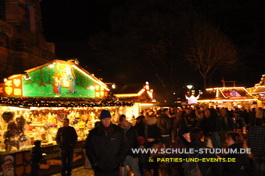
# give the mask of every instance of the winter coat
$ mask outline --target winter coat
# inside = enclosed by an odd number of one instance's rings
[[[227,176],[247,176],[249,175],[248,172],[249,171],[251,170],[250,161],[250,160],[247,154],[228,154],[223,158],[235,158],[236,162],[223,162],[224,171],[224,175]],[[234,144],[230,146],[227,148],[236,149],[237,149],[238,152],[240,150],[240,146],[236,145],[238,144]]]
[[[178,125],[179,130],[183,129],[187,129],[187,128],[191,130],[191,129],[195,128],[197,124],[196,117],[191,115],[185,114],[184,115],[180,117]]]
[[[199,161],[198,164],[199,167],[202,174],[202,175],[209,176],[222,176],[222,170],[223,168],[221,163],[219,162],[205,162]],[[192,141],[189,145],[188,149],[189,148],[194,148],[194,151],[199,150],[201,148],[206,148],[204,142],[198,141]],[[196,151],[194,155],[192,155],[193,157],[197,156],[196,158],[202,159],[203,158],[217,158],[217,156],[213,154],[208,153],[198,154],[197,155]],[[182,157],[182,158],[186,158],[188,157],[187,154],[183,154]],[[204,174],[208,173],[207,174],[207,175]]]
[[[161,135],[170,135],[171,133],[171,127],[172,129],[171,124],[171,119],[165,114],[162,115],[157,118],[157,125],[160,129],[161,133]]]
[[[209,136],[211,132],[217,131],[216,126],[216,120],[214,116],[210,116],[209,118],[204,117],[204,119],[202,120],[200,124],[200,128],[203,130],[204,134],[204,136]]]
[[[114,171],[119,169],[119,167],[124,165],[124,162],[129,149],[128,141],[126,136],[124,130],[117,126],[113,124],[110,125],[110,126],[106,128],[102,125],[99,126],[91,130],[89,133],[85,143],[85,148],[87,156],[90,161],[93,168],[95,170],[102,172],[109,172]]]
[[[137,131],[139,136],[144,137],[145,135],[144,129],[145,127],[145,123],[142,121],[138,123],[136,123],[135,127]]]
[[[172,146],[173,149],[178,149],[187,148],[189,144],[190,143],[186,141],[186,140],[182,135],[178,135],[175,141]],[[183,174],[183,168],[180,166],[182,166],[180,162],[172,162],[170,165],[170,172],[171,170],[170,174],[176,176],[182,176]],[[170,157],[174,158],[178,158],[182,155],[181,154],[175,153],[170,155],[172,156]]]
[[[148,147],[152,147],[153,145],[158,143],[161,142],[161,134],[160,129],[156,126],[158,125],[155,124],[151,125],[145,125],[145,133],[146,145],[144,146]],[[149,138],[154,138],[154,141],[152,142],[148,142],[147,139]]]
[[[126,136],[128,140],[128,142],[130,149],[128,151],[128,155],[135,156],[133,157],[137,156],[133,154],[131,149],[134,148],[138,148],[138,133],[136,129],[134,129],[136,128],[130,125],[127,129],[124,129],[125,131]]]
[[[62,151],[69,151],[73,150],[74,146],[77,141],[77,134],[74,128],[69,126],[67,127],[63,127],[59,128],[56,136],[56,141],[59,146],[60,147]]]
[[[235,127],[235,124],[231,116],[228,115],[224,117],[220,116],[221,120],[221,124],[220,129],[222,131],[233,131]]]
[[[43,151],[42,153],[42,148],[39,146],[35,146],[32,148],[31,155],[31,163],[39,163],[39,162],[43,157],[42,155]]]

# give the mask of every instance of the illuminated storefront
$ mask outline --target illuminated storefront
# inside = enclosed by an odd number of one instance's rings
[[[215,88],[207,88],[206,91],[198,101],[198,104],[201,105],[205,104],[208,106],[221,107],[225,107],[231,109],[235,107],[240,108],[250,109],[256,107],[258,99],[254,98],[250,92],[244,87],[217,87]]]
[[[135,93],[131,93],[115,94],[115,97],[120,100],[123,101],[130,101],[134,102],[134,105],[130,107],[122,108],[120,110],[120,114],[125,114],[128,119],[131,120],[139,116],[143,110],[149,109],[155,107],[157,103],[153,96],[153,89],[150,89],[150,87],[149,82],[146,82],[144,86],[137,92]]]
[[[42,140],[43,151],[47,154],[46,158],[41,161],[40,169],[42,175],[48,175],[60,171],[61,163],[59,156],[59,149],[56,145],[55,138],[58,128],[62,126],[63,119],[67,117],[70,121],[70,125],[76,129],[78,136],[78,142],[75,149],[74,166],[78,166],[83,165],[84,156],[83,151],[83,144],[90,129],[94,128],[95,122],[99,121],[98,117],[102,109],[109,109],[113,117],[112,120],[115,121],[118,119],[120,110],[133,105],[132,101],[119,101],[108,95],[110,91],[107,85],[78,65],[77,61],[71,60],[69,61],[57,60],[48,63],[25,71],[25,74],[12,75],[4,80],[0,87],[0,137],[0,152],[2,168],[6,160],[12,161],[13,172],[18,175],[29,174],[30,168],[29,162],[30,156],[29,151],[32,147],[34,140]],[[0,175],[6,173],[0,170]]]

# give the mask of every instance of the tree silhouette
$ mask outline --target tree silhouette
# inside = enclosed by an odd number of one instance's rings
[[[111,16],[111,33],[102,33],[92,38],[89,42],[90,45],[97,55],[98,59],[102,64],[110,66],[115,71],[119,70],[124,75],[124,78],[119,78],[116,80],[137,80],[134,76],[138,76],[138,80],[147,75],[159,81],[159,83],[165,92],[171,92],[178,88],[184,87],[181,85],[184,81],[186,75],[181,74],[185,61],[182,59],[181,52],[185,35],[184,34],[187,20],[185,20],[186,16],[186,12],[189,7],[189,3],[178,1],[164,0],[166,1],[153,0],[151,4],[149,0],[136,0],[131,3],[130,1],[114,9]]]
[[[192,25],[189,31],[188,39],[186,45],[185,55],[185,59],[189,62],[194,65],[201,75],[203,79],[204,90],[207,86],[207,78],[211,77],[215,72],[218,68],[227,69],[231,69],[236,66],[237,62],[238,62],[236,49],[228,37],[223,34],[217,29],[207,23],[198,17],[198,18],[194,20]]]
[[[229,44],[229,40],[216,29],[210,27],[207,23],[200,19],[194,17],[198,16],[189,0],[180,0],[176,1],[168,0],[135,0],[126,2],[121,6],[116,7],[111,14],[111,29],[110,33],[101,33],[92,37],[88,43],[96,55],[99,62],[107,68],[119,73],[115,79],[119,81],[137,80],[138,82],[147,77],[157,81],[161,91],[168,94],[163,96],[172,97],[174,91],[179,96],[188,79],[194,73],[193,64],[206,79],[211,76],[217,68],[234,63],[225,58],[231,59],[234,54],[229,52],[235,52],[234,47]],[[205,53],[198,58],[208,63],[207,69],[202,68],[201,64],[196,60],[198,57],[195,51],[200,48]],[[213,49],[220,48],[220,52]],[[228,50],[229,46],[232,47]]]

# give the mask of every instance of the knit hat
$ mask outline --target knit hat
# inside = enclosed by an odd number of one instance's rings
[[[111,115],[109,111],[107,110],[102,110],[100,114],[99,119],[110,118],[111,118]]]

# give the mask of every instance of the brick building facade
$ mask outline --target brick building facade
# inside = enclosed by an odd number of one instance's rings
[[[2,78],[4,78],[13,74],[21,73],[25,70],[48,62],[55,58],[55,48],[54,43],[50,43],[46,42],[43,34],[42,33],[41,9],[40,4],[41,0],[0,0],[0,78]],[[0,81],[2,83],[2,79]]]

